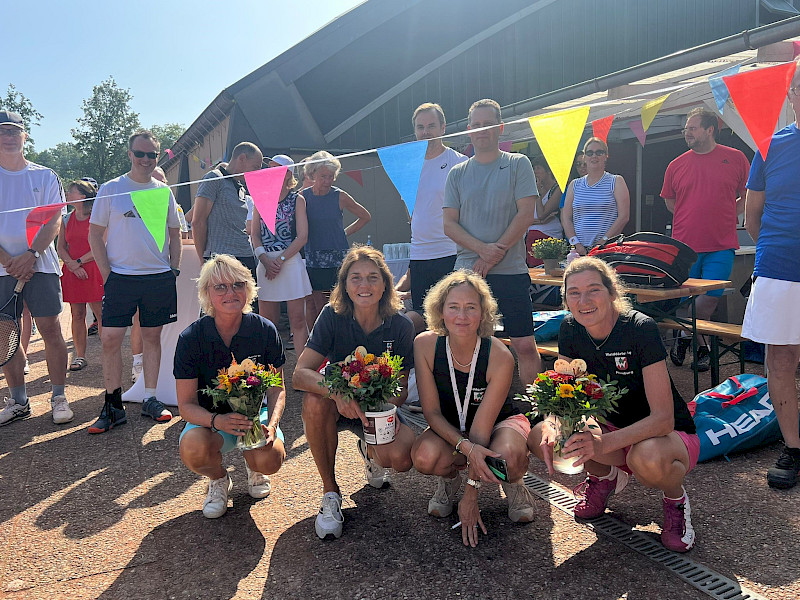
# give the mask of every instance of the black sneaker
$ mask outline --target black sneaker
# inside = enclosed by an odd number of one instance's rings
[[[106,401],[98,419],[95,423],[88,428],[88,433],[93,434],[97,434],[106,432],[112,429],[116,426],[127,423],[126,412],[124,408],[116,408],[110,401]]]
[[[696,360],[693,366],[699,372],[707,372],[710,368],[710,352],[707,346],[700,346],[697,350]]]
[[[691,344],[691,338],[683,337],[679,337],[675,341],[670,351],[670,358],[675,366],[682,366],[685,360],[687,350]]]
[[[98,333],[98,323],[96,319],[89,327],[87,332],[89,336],[97,335]]]
[[[793,487],[797,482],[798,472],[800,472],[800,449],[790,448],[785,446],[774,467],[769,469],[767,473],[767,480],[770,487],[778,489],[788,489]]]

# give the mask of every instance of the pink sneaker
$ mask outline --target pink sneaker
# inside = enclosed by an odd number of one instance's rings
[[[691,510],[688,496],[684,490],[683,498],[676,500],[663,498],[664,525],[662,530],[661,539],[663,545],[670,550],[681,553],[686,552],[694,546],[695,540],[695,532],[691,523]]]
[[[593,475],[589,475],[584,482],[573,489],[573,493],[579,501],[574,510],[574,516],[579,519],[592,519],[603,515],[609,498],[613,494],[621,492],[629,482],[629,474],[612,466],[609,479],[600,479]]]

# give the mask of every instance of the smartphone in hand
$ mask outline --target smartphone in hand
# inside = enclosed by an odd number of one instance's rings
[[[500,481],[507,482],[508,478],[507,464],[505,459],[488,456],[485,459],[486,464],[492,472]]]

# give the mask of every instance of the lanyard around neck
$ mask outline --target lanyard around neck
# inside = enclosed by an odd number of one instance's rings
[[[458,414],[460,430],[462,434],[466,432],[466,421],[468,409],[469,399],[471,395],[481,341],[480,337],[477,339],[471,362],[467,385],[465,392],[465,397],[462,403],[458,389],[453,362],[453,358],[449,340],[449,335],[446,338],[446,352],[454,398]]]

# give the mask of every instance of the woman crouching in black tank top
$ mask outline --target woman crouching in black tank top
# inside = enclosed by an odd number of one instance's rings
[[[483,278],[469,271],[459,270],[443,278],[428,293],[424,303],[428,331],[417,336],[414,345],[417,384],[424,415],[430,426],[416,441],[412,449],[412,461],[420,473],[438,476],[437,490],[429,502],[428,513],[442,518],[450,514],[461,484],[461,471],[467,470],[467,485],[458,506],[463,544],[475,547],[478,541],[478,528],[487,533],[478,508],[479,488],[486,483],[501,483],[486,463],[487,457],[501,458],[506,461],[508,480],[502,486],[509,501],[508,514],[512,521],[527,522],[533,520],[533,498],[521,481],[528,467],[527,437],[531,427],[527,418],[514,409],[508,396],[514,370],[514,357],[501,341],[492,336],[497,317],[497,304]]]

